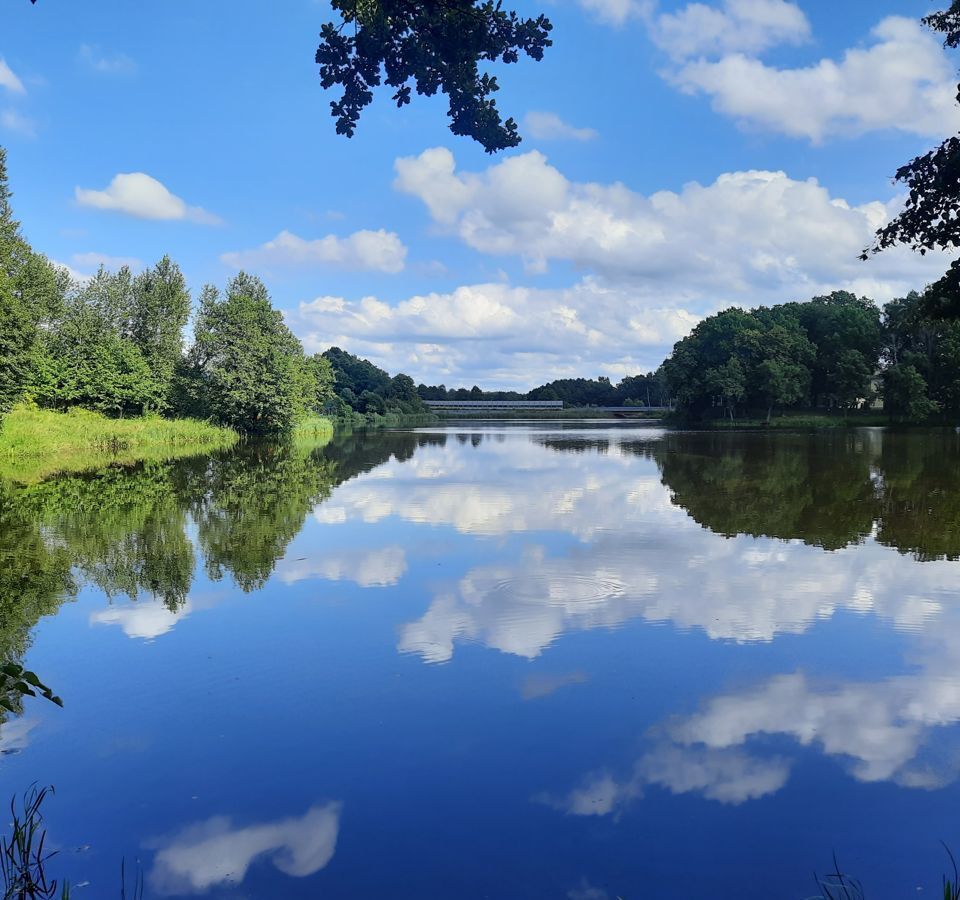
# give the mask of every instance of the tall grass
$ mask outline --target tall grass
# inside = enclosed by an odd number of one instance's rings
[[[295,427],[293,436],[296,441],[307,441],[325,443],[332,439],[334,432],[334,424],[331,418],[312,416],[300,422]]]
[[[4,900],[54,900],[58,897],[64,900],[69,897],[69,885],[65,883],[60,887],[56,879],[48,879],[45,866],[56,853],[45,851],[46,836],[41,809],[44,799],[53,789],[46,787],[38,789],[34,784],[24,795],[21,808],[15,799],[11,803],[11,836],[0,839],[0,874],[3,880]]]
[[[142,460],[174,458],[229,447],[239,439],[235,431],[200,421],[183,419],[171,420],[155,417],[112,419],[94,412],[78,409],[63,413],[19,405],[6,417],[0,430],[0,477],[23,482],[34,482],[57,472],[82,471],[112,463],[130,463]]]

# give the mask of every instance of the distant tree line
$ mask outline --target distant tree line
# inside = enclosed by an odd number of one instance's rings
[[[669,402],[669,389],[663,372],[627,376],[615,385],[606,375],[595,379],[581,378],[570,378],[554,380],[524,393],[515,391],[483,391],[477,385],[470,388],[448,388],[443,384],[432,386],[421,384],[417,386],[417,394],[424,400],[561,400],[567,408],[627,405],[650,406],[666,406]]]
[[[867,407],[880,399],[891,417],[918,422],[939,414],[960,416],[960,323],[931,318],[921,295],[914,293],[886,304],[882,309],[871,300],[843,291],[810,300],[751,310],[729,309],[699,322],[690,335],[678,342],[661,369],[678,408],[687,416],[706,417],[759,414],[770,418],[774,412],[793,409],[851,409]]]
[[[391,377],[371,364],[336,349],[309,357],[272,304],[266,287],[259,278],[241,272],[221,290],[209,285],[202,290],[193,324],[193,338],[188,347],[184,338],[193,305],[180,268],[168,257],[135,276],[127,266],[114,273],[102,267],[93,278],[79,282],[28,245],[12,212],[4,151],[0,147],[0,419],[21,399],[62,412],[78,406],[118,417],[153,414],[209,419],[251,435],[274,436],[288,433],[297,422],[312,414],[347,412],[362,419],[366,415],[425,412],[409,376]]]

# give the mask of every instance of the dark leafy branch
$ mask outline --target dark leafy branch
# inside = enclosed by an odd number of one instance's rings
[[[399,108],[410,102],[413,88],[421,95],[432,96],[441,91],[448,97],[451,132],[478,140],[489,153],[518,145],[520,139],[514,119],[503,120],[493,95],[500,89],[496,77],[480,70],[483,62],[517,63],[522,53],[538,61],[552,42],[548,37],[553,25],[542,14],[534,19],[521,19],[516,12],[503,10],[501,2],[466,0],[332,0],[343,21],[324,24],[316,56],[323,88],[342,87],[341,99],[330,102],[338,133],[353,137],[362,111],[373,101],[373,88],[385,84],[396,89],[392,98]]]

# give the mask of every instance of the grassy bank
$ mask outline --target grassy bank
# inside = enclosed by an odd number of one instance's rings
[[[351,415],[344,416],[336,419],[334,426],[338,429],[386,428],[411,427],[422,425],[434,424],[441,420],[434,413],[420,414],[391,414],[382,415],[374,413],[364,414],[353,411]]]
[[[232,430],[193,420],[170,420],[154,417],[127,419],[110,419],[98,413],[77,409],[62,413],[28,407],[17,407],[4,419],[0,435],[0,477],[27,483],[61,472],[78,472],[114,463],[129,463],[150,459],[166,459],[226,448],[237,442],[239,436]]]
[[[321,443],[325,443],[332,439],[334,432],[334,423],[332,419],[324,417],[313,416],[298,424],[294,431],[294,440],[299,441],[305,441]]]

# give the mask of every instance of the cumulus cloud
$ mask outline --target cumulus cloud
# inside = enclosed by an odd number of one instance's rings
[[[597,131],[591,128],[576,127],[566,122],[556,113],[544,111],[531,111],[526,114],[524,121],[525,130],[530,137],[540,140],[564,140],[587,141],[595,139],[598,135]]]
[[[21,95],[26,93],[25,87],[22,81],[13,71],[3,58],[0,56],[0,87],[1,87],[12,93]]]
[[[680,60],[698,56],[717,56],[735,52],[756,53],[780,44],[800,44],[809,40],[811,32],[809,21],[803,11],[794,3],[783,0],[726,0],[718,7],[696,2],[670,13],[649,16],[649,31],[654,42],[675,59]]]
[[[823,59],[811,66],[796,68],[777,68],[742,52],[722,56],[718,59],[699,58],[686,63],[667,77],[684,92],[709,96],[715,109],[747,125],[818,143],[830,137],[854,137],[875,131],[894,130],[936,139],[955,132],[960,126],[960,112],[955,101],[957,76],[939,41],[915,19],[893,16],[883,20],[870,32],[871,46],[848,49],[840,60]],[[684,49],[677,40],[674,47]]]
[[[407,249],[396,233],[380,230],[361,230],[342,238],[331,234],[319,239],[307,240],[285,230],[272,240],[254,249],[222,254],[221,261],[237,268],[289,266],[316,266],[331,265],[354,270],[367,270],[394,273],[404,270]]]
[[[553,260],[567,261],[618,283],[627,281],[635,288],[651,287],[675,305],[692,296],[711,296],[754,303],[804,297],[829,288],[864,286],[868,280],[885,295],[942,272],[943,263],[903,251],[863,264],[857,257],[895,210],[896,202],[853,205],[833,195],[815,179],[795,180],[782,171],[745,171],[722,174],[711,184],[688,183],[679,192],[663,191],[644,196],[621,183],[572,183],[537,150],[508,158],[480,172],[458,172],[453,154],[443,147],[396,160],[396,189],[421,199],[437,223],[483,254],[520,257],[536,272]]]
[[[128,75],[137,72],[137,65],[133,59],[123,53],[105,53],[98,45],[82,44],[79,51],[79,59],[86,66],[97,73],[107,75]]]
[[[306,877],[323,869],[333,857],[336,848],[341,810],[339,802],[310,808],[303,816],[239,828],[228,817],[218,816],[188,827],[161,845],[157,851],[148,879],[152,889],[163,896],[206,892],[219,886],[241,884],[254,860],[267,857],[280,872],[293,877]]]
[[[621,183],[572,182],[536,150],[504,159],[478,172],[460,171],[450,150],[434,148],[396,162],[396,189],[421,199],[438,227],[485,255],[519,258],[533,274],[554,263],[587,271],[569,287],[521,287],[504,281],[462,285],[452,290],[388,302],[380,297],[321,296],[303,302],[289,317],[290,325],[313,351],[341,342],[391,371],[406,371],[416,378],[523,388],[548,378],[582,375],[585,371],[617,377],[656,367],[674,344],[703,316],[729,305],[750,306],[803,299],[843,288],[882,302],[921,286],[942,274],[945,261],[897,247],[864,264],[858,255],[895,211],[896,201],[850,204],[813,179],[797,180],[780,171],[727,172],[708,184],[690,183],[678,190],[644,195]]]
[[[221,220],[216,216],[199,207],[189,205],[155,178],[142,173],[123,173],[116,175],[105,190],[96,190],[76,187],[75,195],[79,205],[102,210],[113,211],[148,220],[189,221],[200,224],[218,224]]]
[[[481,382],[487,385],[530,386],[536,378],[582,375],[585,369],[617,377],[656,368],[672,343],[687,333],[701,317],[697,312],[663,306],[663,298],[603,285],[595,279],[585,279],[570,288],[547,290],[492,283],[463,286],[447,293],[421,294],[391,305],[373,296],[354,301],[328,296],[301,303],[288,317],[289,323],[310,351],[324,350],[332,344],[342,344],[392,371],[406,371],[418,379]]]

